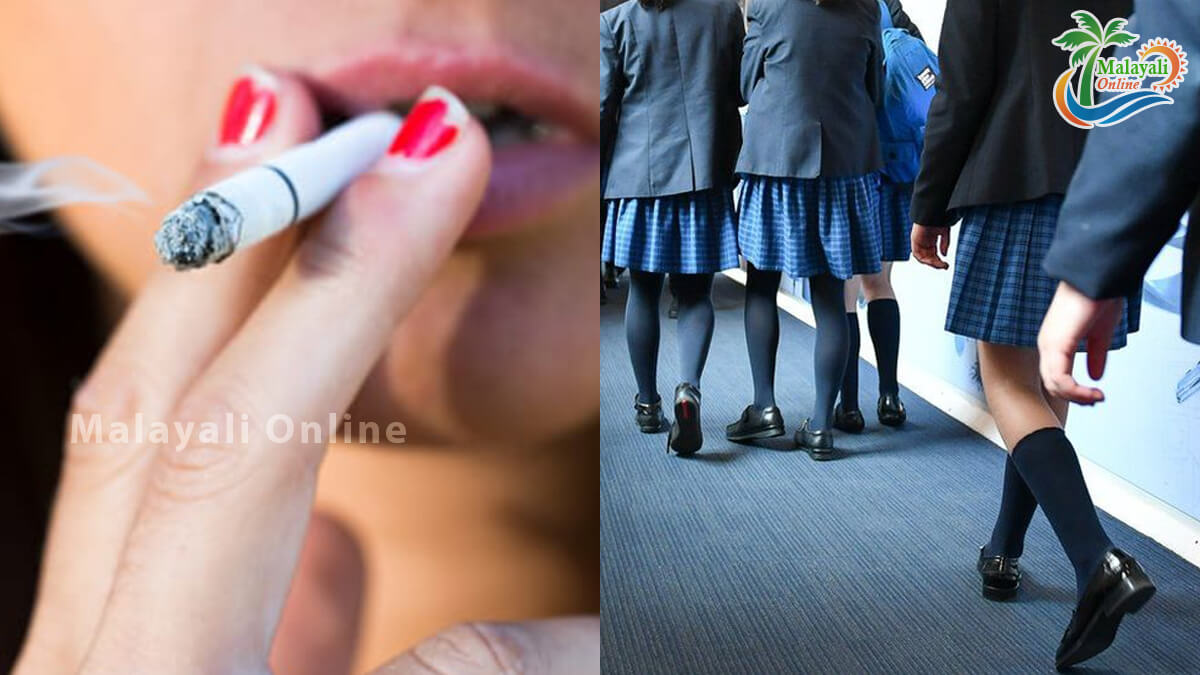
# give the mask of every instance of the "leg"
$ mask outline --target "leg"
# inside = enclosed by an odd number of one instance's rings
[[[1040,382],[1037,352],[1031,349],[979,343],[980,367],[988,403],[1010,454],[1011,460],[1031,494],[1042,507],[1075,570],[1077,595],[1081,595],[1088,581],[1112,545],[1098,519],[1074,449],[1061,429],[1059,417],[1043,393]]]
[[[844,281],[828,275],[820,275],[809,280],[812,293],[812,301],[816,322],[816,343],[814,351],[814,369],[816,389],[816,398],[809,429],[813,431],[827,430],[831,427],[836,396],[845,371],[849,340],[844,301]]]
[[[711,297],[713,274],[695,274],[693,275],[672,275],[679,305],[677,330],[679,350],[681,381],[688,383],[699,389],[701,376],[708,354],[714,330],[714,310]]]
[[[653,403],[659,400],[656,377],[660,333],[659,318],[659,309],[664,277],[661,273],[631,271],[629,295],[627,300],[625,322],[628,347],[638,388],[638,401],[642,403]]]
[[[781,278],[781,272],[760,270],[748,264],[745,312],[745,331],[754,387],[754,405],[763,408],[775,405],[774,386],[776,359],[780,333],[780,325],[776,298]]]
[[[864,277],[864,292],[868,301],[868,326],[874,346],[880,383],[880,395],[899,395],[897,372],[900,337],[900,312],[890,280],[892,262],[884,262],[882,271],[878,274]]]
[[[861,343],[860,329],[857,312],[858,295],[862,285],[862,277],[856,276],[845,283],[844,299],[849,342],[846,365],[841,385],[840,398],[840,404],[843,411],[859,411],[858,392],[859,388],[858,365]]]

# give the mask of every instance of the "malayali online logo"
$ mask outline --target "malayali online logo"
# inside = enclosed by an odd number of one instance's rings
[[[1150,108],[1174,103],[1173,98],[1166,94],[1179,86],[1188,70],[1187,54],[1174,40],[1158,37],[1142,42],[1136,53],[1137,59],[1100,56],[1104,49],[1111,46],[1126,47],[1138,41],[1140,36],[1124,30],[1128,22],[1125,18],[1114,18],[1104,25],[1090,11],[1078,10],[1071,14],[1078,27],[1066,31],[1053,40],[1053,44],[1070,53],[1069,68],[1058,79],[1052,93],[1057,112],[1068,124],[1083,129],[1114,125]],[[1101,101],[1097,100],[1100,92],[1120,92]],[[1072,86],[1078,72],[1077,84]]]

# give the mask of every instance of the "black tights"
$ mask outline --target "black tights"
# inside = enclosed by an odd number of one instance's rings
[[[626,332],[628,346],[638,388],[639,402],[650,403],[658,400],[657,379],[657,363],[660,338],[660,301],[665,274],[630,270],[630,290],[626,308]],[[671,279],[672,288],[678,301],[678,318],[677,329],[681,380],[699,388],[701,376],[711,343],[714,327],[714,310],[711,298],[713,274],[672,274]]]
[[[831,427],[835,401],[844,372],[849,348],[849,334],[843,300],[844,281],[828,275],[821,275],[809,279],[817,330],[814,354],[814,370],[816,386],[816,398],[809,426],[813,431]],[[754,386],[754,406],[766,407],[775,405],[774,380],[779,334],[779,321],[776,298],[781,276],[781,272],[762,270],[748,264],[745,315],[745,330]]]

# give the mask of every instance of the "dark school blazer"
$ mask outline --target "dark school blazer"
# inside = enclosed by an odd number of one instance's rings
[[[744,36],[743,18],[736,0],[679,0],[660,12],[643,6],[632,0],[601,14],[601,134],[603,195],[606,199],[659,197],[733,185],[733,169],[741,145],[740,94],[737,80]]]
[[[910,214],[914,222],[930,226],[949,226],[958,219],[953,209],[974,205],[1017,202],[1065,192],[1081,154],[1087,132],[1064,123],[1053,106],[1052,88],[1059,75],[1068,68],[1069,54],[1050,41],[1075,25],[1070,13],[1080,8],[1093,12],[1102,23],[1129,15],[1130,0],[947,0],[939,49],[940,76],[927,121],[925,145]]]
[[[882,49],[880,45],[880,10],[876,0],[840,0],[819,7],[811,0],[751,0],[748,9],[749,26],[742,60],[741,86],[749,107],[745,122],[745,140],[737,167],[738,173],[797,178],[863,175],[882,167],[876,113],[882,85]]]
[[[1191,207],[1188,232],[1183,245],[1182,334],[1186,340],[1200,344],[1200,129],[1200,78],[1187,74],[1182,84],[1170,93],[1175,103],[1149,109],[1116,125],[1091,130],[1081,161],[1068,190],[1053,243],[1043,266],[1053,278],[1063,279],[1092,298],[1123,297],[1135,292],[1157,254],[1175,234],[1183,214]],[[1187,49],[1200,49],[1200,5],[1193,0],[1161,0],[1136,3],[1135,16],[1128,29],[1146,39],[1160,36],[1177,41]],[[1135,58],[1136,44],[1115,55]]]

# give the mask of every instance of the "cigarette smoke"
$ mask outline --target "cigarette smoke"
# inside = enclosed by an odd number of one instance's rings
[[[146,194],[127,178],[85,157],[59,157],[31,163],[0,163],[0,234],[44,235],[53,233],[53,227],[47,223],[15,221],[73,204],[118,204],[132,202],[149,203]]]

